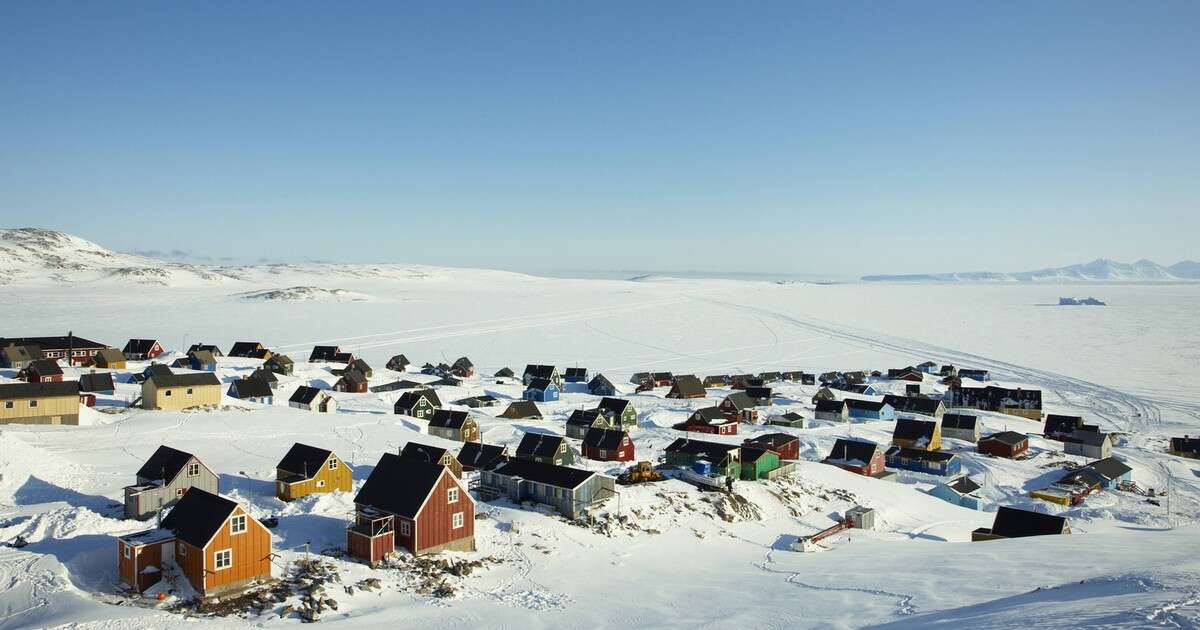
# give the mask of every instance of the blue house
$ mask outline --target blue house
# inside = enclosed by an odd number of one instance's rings
[[[916,449],[910,449],[893,446],[885,454],[886,467],[944,476],[955,475],[961,473],[961,461],[955,454],[941,451],[928,451]]]
[[[929,494],[952,504],[976,510],[982,509],[983,499],[980,493],[980,486],[970,478],[964,475],[955,479],[939,484],[928,491]]]
[[[1101,484],[1103,488],[1108,489],[1118,488],[1122,483],[1132,483],[1132,469],[1122,461],[1113,457],[1103,459],[1092,462],[1086,466],[1096,473],[1102,479]]]
[[[228,394],[232,398],[269,405],[273,404],[274,394],[268,382],[258,378],[243,378],[232,382],[229,387]]]
[[[588,381],[588,368],[570,367],[564,371],[564,381],[573,383],[586,382]]]
[[[217,366],[215,356],[210,351],[196,351],[188,354],[185,360],[190,368],[194,370],[209,371],[216,371]]]
[[[598,396],[617,396],[617,391],[615,385],[602,374],[597,374],[588,384],[589,393]]]
[[[560,394],[560,390],[550,379],[532,379],[527,389],[523,393],[523,400],[539,402],[547,402],[559,400]]]
[[[849,418],[852,420],[895,420],[895,409],[889,404],[882,401],[873,401],[847,398],[845,401],[848,411]]]

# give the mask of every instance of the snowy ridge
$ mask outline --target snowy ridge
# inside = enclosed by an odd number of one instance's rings
[[[860,278],[867,282],[1080,282],[1172,282],[1200,280],[1200,263],[1193,261],[1184,261],[1166,267],[1145,259],[1130,263],[1123,263],[1107,259],[1098,259],[1091,262],[1061,267],[1022,272],[1003,273],[993,272],[960,272],[925,274],[871,275]]]

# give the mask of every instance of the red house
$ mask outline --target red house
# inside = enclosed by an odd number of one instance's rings
[[[56,361],[44,359],[31,361],[28,366],[21,370],[18,374],[18,378],[30,383],[61,382],[63,379],[63,373]]]
[[[884,454],[877,444],[863,440],[839,438],[836,442],[830,454],[823,462],[860,475],[869,476],[875,476],[884,472],[885,464]]]
[[[474,530],[475,504],[464,485],[453,475],[448,467],[414,458],[405,458],[386,452],[355,497],[356,513],[355,523],[347,529],[347,547],[351,555],[365,560],[373,566],[400,546],[415,555],[447,550],[475,551]]]
[[[978,452],[1006,458],[1014,458],[1027,450],[1029,445],[1027,436],[1013,431],[1004,431],[981,438],[977,445]]]
[[[744,391],[737,391],[726,396],[720,404],[720,408],[726,417],[735,420],[751,424],[756,423],[758,418],[758,411],[754,408],[757,401]]]
[[[747,439],[743,442],[743,446],[767,450],[775,453],[783,460],[799,460],[800,441],[798,437],[784,433],[770,433]]]
[[[715,406],[702,408],[695,411],[685,422],[674,425],[674,429],[678,430],[723,435],[732,435],[737,434],[738,422],[725,416],[720,408]]]
[[[361,393],[365,393],[368,391],[369,381],[365,375],[357,370],[349,370],[334,384],[333,389],[340,392]]]
[[[156,340],[152,339],[130,339],[125,346],[122,352],[126,359],[131,360],[147,360],[155,358],[163,354],[164,350],[160,343]]]
[[[627,431],[618,429],[592,428],[585,435],[583,442],[583,454],[585,458],[601,461],[632,461],[636,455],[634,445]]]

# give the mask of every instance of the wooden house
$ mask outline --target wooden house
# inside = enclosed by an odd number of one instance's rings
[[[1170,439],[1169,448],[1169,453],[1176,456],[1192,459],[1200,459],[1200,437],[1192,437],[1187,434],[1182,437],[1174,437]]]
[[[162,510],[174,506],[190,488],[199,488],[214,494],[218,492],[219,476],[192,454],[163,445],[158,447],[136,472],[135,483],[124,488],[124,518],[143,520],[153,517]]]
[[[317,388],[306,386],[299,386],[290,398],[288,403],[289,407],[324,413],[335,413],[337,408],[337,402],[326,392]]]
[[[316,345],[313,349],[309,357],[308,362],[312,363],[329,362],[333,362],[335,357],[342,352],[338,346],[324,345]]]
[[[837,422],[848,422],[850,417],[848,407],[845,400],[820,399],[816,401],[815,406],[814,417],[818,420]]]
[[[819,388],[817,392],[811,397],[811,403],[814,405],[818,404],[821,400],[840,400],[841,398],[835,391],[833,387],[825,385]]]
[[[707,393],[699,379],[693,376],[682,376],[675,379],[674,383],[666,396],[667,398],[684,399],[693,399],[706,397]]]
[[[1092,459],[1103,459],[1112,456],[1112,443],[1109,434],[1097,431],[1085,430],[1078,430],[1063,440],[1065,454],[1078,455]]]
[[[961,461],[956,454],[942,451],[921,449],[904,448],[899,446],[892,446],[885,454],[885,463],[887,467],[891,468],[944,476],[956,475],[961,472]]]
[[[472,396],[456,401],[456,404],[462,405],[473,409],[494,407],[499,405],[502,401],[494,396],[485,394],[485,395]]]
[[[769,406],[772,404],[773,396],[772,388],[768,387],[754,386],[749,386],[744,389],[742,393],[749,397],[755,406]]]
[[[193,488],[186,493],[162,521],[160,529],[123,536],[118,539],[118,576],[130,588],[140,591],[153,585],[164,572],[165,566],[175,566],[201,596],[207,598],[238,593],[249,587],[271,580],[271,533],[236,502],[198,488]]]
[[[940,450],[941,444],[941,427],[939,422],[935,420],[922,420],[910,418],[899,418],[896,423],[893,433],[892,444],[901,448],[934,451]]]
[[[27,366],[18,372],[17,379],[32,383],[41,383],[62,382],[64,374],[56,360],[40,359],[28,363]]]
[[[499,417],[510,419],[540,419],[543,417],[539,409],[533,401],[523,400],[512,402]]]
[[[615,385],[607,378],[602,374],[597,374],[588,384],[588,390],[590,394],[598,396],[616,396],[618,392]]]
[[[275,374],[289,376],[293,374],[294,370],[294,363],[292,359],[286,355],[276,353],[264,363],[265,369]]]
[[[92,367],[104,369],[125,369],[126,365],[126,358],[124,354],[113,348],[102,348],[93,355],[87,364]]]
[[[743,390],[752,384],[761,384],[755,375],[749,374],[738,374],[730,376],[730,388],[737,390]]]
[[[713,406],[696,409],[689,418],[682,423],[674,425],[674,429],[684,431],[724,435],[736,435],[738,428],[738,420],[732,420],[725,416],[720,407]]]
[[[12,369],[20,371],[32,362],[41,358],[41,349],[35,346],[26,346],[11,344],[0,348],[0,368]]]
[[[1040,420],[1042,416],[1042,390],[1032,390],[994,386],[978,387],[950,386],[951,407],[979,409],[1027,418],[1033,420]]]
[[[123,356],[129,360],[151,360],[159,356],[164,353],[164,349],[157,339],[130,339],[124,347],[122,351]]]
[[[475,376],[475,367],[472,361],[467,357],[464,356],[457,359],[450,367],[449,373],[460,378],[469,378]]]
[[[670,372],[653,372],[649,374],[649,381],[656,387],[664,387],[673,385],[676,377]]]
[[[351,491],[353,482],[351,468],[332,451],[295,442],[277,466],[275,488],[277,498],[286,501],[291,501],[313,494]]]
[[[937,363],[932,361],[926,361],[914,366],[919,370],[924,373],[931,374],[937,373],[939,367]]]
[[[638,426],[637,412],[631,401],[613,397],[606,397],[601,400],[596,409],[599,413],[607,419],[609,424],[615,428],[621,428],[632,429]]]
[[[785,433],[767,433],[743,440],[743,446],[748,447],[766,449],[775,453],[783,460],[799,460],[800,441],[798,437]]]
[[[784,380],[782,373],[778,371],[768,371],[759,373],[758,377],[764,385],[769,383],[780,382]]]
[[[885,458],[883,452],[876,443],[870,441],[847,438],[838,438],[830,453],[822,462],[865,476],[877,476],[885,471]]]
[[[963,475],[935,486],[928,491],[929,494],[952,504],[980,511],[983,507],[984,501],[981,492],[981,486],[968,476]]]
[[[78,381],[58,382],[6,383],[0,385],[0,425],[14,424],[78,425],[80,409],[80,391]]]
[[[1013,538],[1046,535],[1059,535],[1072,533],[1065,517],[1004,506],[999,506],[992,527],[976,529],[972,534],[972,541],[982,541],[1006,538]]]
[[[195,370],[214,372],[217,367],[216,355],[209,351],[203,350],[197,350],[195,351],[190,351],[187,356],[179,361],[179,367],[186,367]]]
[[[474,528],[475,502],[459,479],[445,466],[385,452],[355,498],[356,511],[354,524],[347,529],[347,547],[350,555],[364,560],[373,566],[392,553],[396,547],[404,548],[416,556],[443,551],[475,551]]]
[[[155,374],[142,383],[142,408],[153,410],[177,410],[200,406],[220,404],[222,393],[221,384],[214,373],[208,372],[162,375]]]
[[[848,414],[851,420],[895,420],[895,415],[894,408],[885,402],[881,401],[854,399],[845,399]]]
[[[486,470],[491,470],[510,457],[506,446],[484,444],[480,442],[468,442],[463,444],[457,456],[457,460],[464,472]]]
[[[37,348],[41,355],[34,359],[43,359],[55,361],[66,360],[68,365],[73,366],[86,365],[98,351],[109,346],[96,342],[69,333],[65,336],[30,337],[16,338],[0,338],[0,347],[20,346]]]
[[[703,378],[702,385],[706,388],[712,387],[715,388],[725,387],[729,385],[729,375],[710,375]]]
[[[429,418],[428,431],[430,435],[450,440],[463,442],[476,441],[480,440],[480,431],[477,421],[473,418],[467,412],[447,409],[436,409]]]
[[[766,422],[771,425],[787,427],[791,428],[804,429],[809,427],[809,419],[796,412],[785,412],[785,413],[769,416]]]
[[[526,432],[517,448],[514,457],[521,459],[561,466],[569,465],[575,462],[574,453],[564,437],[539,433]]]
[[[522,459],[511,459],[490,470],[480,471],[480,492],[486,496],[506,497],[514,502],[531,501],[550,506],[569,519],[579,518],[591,507],[616,496],[615,478],[586,470]]]
[[[385,366],[389,370],[400,372],[405,372],[411,363],[404,354],[397,354],[389,359]]]
[[[753,424],[758,422],[758,412],[755,408],[756,402],[747,392],[747,390],[733,392],[726,396],[718,406],[727,418],[737,421]]]
[[[448,450],[440,447],[422,444],[410,441],[400,450],[399,455],[403,458],[413,458],[428,462],[446,466],[455,477],[461,478],[463,473],[463,466],[455,456]]]
[[[740,477],[741,465],[741,446],[735,445],[683,438],[678,438],[664,449],[664,459],[667,464],[684,467],[690,466],[698,461],[708,461],[718,473],[735,478]]]
[[[1120,460],[1114,457],[1109,457],[1089,463],[1086,467],[1095,472],[1101,480],[1101,486],[1106,489],[1115,489],[1126,483],[1132,483],[1132,468]]]
[[[334,391],[353,393],[367,393],[369,386],[368,377],[363,373],[357,370],[352,369],[346,371],[333,386]]]
[[[594,428],[608,428],[611,426],[607,418],[602,415],[599,410],[590,410],[574,409],[565,422],[565,433],[567,437],[577,439],[583,439],[588,432]]]
[[[504,367],[494,373],[493,378],[515,378],[515,373],[512,369],[507,367]]]
[[[765,448],[743,446],[740,450],[740,466],[739,477],[743,480],[752,481],[769,478],[770,473],[780,468],[780,458],[777,453]]]
[[[982,438],[978,441],[977,448],[978,452],[988,454],[999,457],[1014,458],[1027,451],[1029,444],[1027,435],[1011,431],[1002,431]]]
[[[190,346],[187,352],[189,354],[196,352],[208,352],[214,357],[221,357],[225,356],[221,349],[217,345],[199,343],[195,343]]]
[[[79,387],[80,391],[94,394],[102,394],[113,395],[115,392],[115,384],[111,373],[106,372],[102,373],[92,373],[81,375],[79,381]]]
[[[260,380],[268,384],[269,388],[273,390],[277,389],[279,385],[279,380],[277,374],[269,369],[264,365],[253,370],[247,378]]]
[[[888,394],[883,397],[884,402],[892,406],[895,411],[899,413],[917,414],[940,418],[944,416],[946,409],[944,402],[940,400],[921,396],[900,396]]]
[[[231,397],[245,401],[268,405],[272,405],[274,401],[273,391],[267,381],[257,378],[244,378],[233,381],[230,385],[227,393]]]
[[[411,416],[420,419],[430,419],[436,410],[441,407],[440,400],[433,389],[421,389],[406,392],[400,396],[394,404],[394,413]]]
[[[922,382],[924,377],[924,372],[913,366],[909,366],[904,368],[887,370],[887,380],[898,380],[916,382]]]
[[[1052,440],[1063,441],[1072,435],[1075,431],[1083,429],[1084,425],[1084,419],[1080,416],[1072,416],[1057,414],[1048,414],[1046,417],[1043,432],[1044,437]]]
[[[569,367],[564,370],[563,378],[565,382],[578,383],[589,382],[588,369],[581,367]]]
[[[258,342],[235,342],[227,356],[233,357],[259,359],[265,360],[269,359],[272,353],[262,344]]]
[[[980,369],[963,369],[959,368],[955,375],[961,379],[968,379],[981,382],[988,381],[989,379],[989,371]]]
[[[535,380],[547,380],[554,384],[556,388],[561,388],[562,384],[562,377],[559,371],[555,366],[547,365],[529,364],[526,367],[522,377],[523,384],[528,386]]]
[[[550,402],[559,400],[560,394],[559,386],[555,384],[552,380],[537,378],[530,381],[527,386],[522,395],[523,399],[531,401],[544,402]]]
[[[942,437],[958,439],[973,443],[977,443],[980,437],[980,424],[977,416],[959,413],[947,413],[942,416]]]
[[[600,461],[632,461],[635,457],[635,448],[628,432],[622,429],[612,429],[596,427],[589,430],[584,436],[581,450],[585,458]]]
[[[637,372],[632,374],[629,380],[629,383],[635,385],[641,385],[645,383],[652,383],[651,377],[649,372]]]

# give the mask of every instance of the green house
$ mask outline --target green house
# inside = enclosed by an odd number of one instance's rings
[[[610,397],[603,397],[596,409],[608,419],[609,423],[615,428],[636,428],[638,424],[637,413],[632,403],[627,400]]]
[[[708,442],[692,439],[678,438],[664,450],[664,459],[667,464],[679,466],[689,466],[697,460],[705,460],[711,463],[715,472],[732,477],[740,477],[740,459],[739,454],[743,447],[735,445]]]
[[[743,446],[741,450],[741,472],[740,479],[751,481],[767,478],[769,473],[780,467],[780,460],[777,454],[768,450]]]

